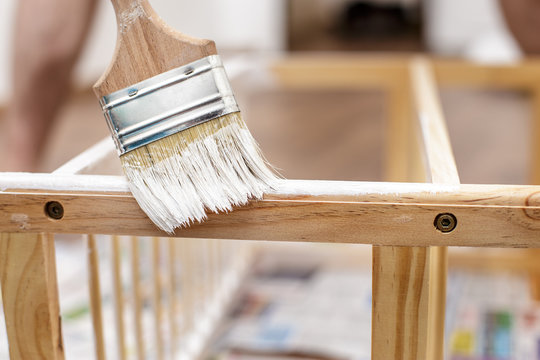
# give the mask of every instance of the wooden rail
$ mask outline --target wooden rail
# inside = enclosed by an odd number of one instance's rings
[[[123,177],[82,175],[90,172],[113,173],[119,168],[111,141],[106,139],[67,163],[52,174],[0,174],[0,276],[12,359],[41,358],[58,360],[63,358],[54,255],[53,233],[167,236],[196,238],[374,244],[373,261],[373,359],[439,359],[443,357],[443,335],[446,264],[446,246],[503,247],[540,248],[540,186],[460,185],[437,93],[437,86],[468,86],[525,90],[533,95],[533,114],[531,183],[540,183],[540,61],[532,58],[520,64],[505,66],[478,65],[460,61],[399,56],[338,55],[331,56],[298,55],[275,61],[269,68],[282,87],[332,89],[373,88],[385,91],[389,105],[386,150],[386,179],[393,181],[415,181],[414,183],[283,180],[261,200],[227,214],[211,215],[207,221],[169,235],[158,231],[136,204]],[[187,239],[175,245],[169,241],[169,298],[166,310],[159,294],[162,289],[159,276],[159,239],[154,239],[155,308],[161,314],[168,309],[171,333],[183,335],[199,326],[194,314],[212,306],[206,296],[217,296],[216,270],[224,270],[232,263],[219,252],[231,245]],[[95,289],[92,309],[96,335],[96,348],[100,358],[105,358],[102,338],[96,239],[90,235],[90,280]],[[181,280],[187,290],[180,293],[180,306],[176,306],[172,260],[179,258],[189,271],[181,271]],[[458,221],[455,230],[443,233],[434,225],[439,214],[451,214]],[[123,298],[119,267],[115,263],[116,311],[121,311]],[[213,267],[204,269],[190,258],[195,252]],[[113,237],[113,257],[119,261],[118,238]],[[137,356],[142,359],[147,351],[141,339]],[[176,307],[183,314],[180,326],[174,320]],[[157,320],[155,337],[165,343]],[[119,332],[124,332],[121,313],[116,320]],[[140,319],[139,306],[134,306],[135,324]],[[121,334],[119,356],[126,356]],[[139,258],[137,246],[132,246],[134,260]],[[173,355],[177,345],[173,337],[170,348]],[[198,352],[181,343],[190,355]],[[134,293],[137,300],[139,291],[135,280]],[[139,278],[134,266],[133,278]]]
[[[403,246],[441,246],[540,247],[540,186],[484,185],[455,185],[412,183],[388,183],[284,180],[277,185],[274,192],[266,195],[263,200],[251,203],[228,214],[210,215],[207,221],[176,232],[175,237],[187,237],[227,239],[356,243]],[[6,188],[5,175],[0,175],[0,187],[5,189],[0,194],[0,228],[10,232],[97,233],[154,236],[167,236],[156,228],[139,208],[121,177],[99,177],[101,184],[97,182],[98,177],[87,175],[62,176],[31,174],[17,174],[21,189],[11,184]],[[439,232],[434,225],[435,217],[441,213],[453,213],[459,222],[455,230],[449,233]],[[45,205],[54,200],[63,206],[64,214],[62,220],[54,220],[47,216]],[[50,184],[41,188],[28,189],[32,183]]]

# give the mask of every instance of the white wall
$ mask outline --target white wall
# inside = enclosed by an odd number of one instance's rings
[[[285,45],[285,0],[156,0],[150,0],[156,11],[172,26],[189,35],[215,40],[219,49],[266,50],[282,50]],[[88,86],[94,82],[105,69],[112,55],[116,36],[116,27],[112,7],[107,0],[100,0],[97,19],[77,70],[76,80],[79,86]],[[13,35],[13,23],[16,0],[0,0],[0,104],[5,103],[10,97],[11,40]]]
[[[520,50],[507,27],[497,0],[425,0],[426,38],[430,50],[443,55],[464,57],[472,60],[484,62],[509,62],[514,61],[520,57]]]

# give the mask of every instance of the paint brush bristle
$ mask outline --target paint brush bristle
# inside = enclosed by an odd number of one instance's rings
[[[131,191],[142,209],[157,226],[168,233],[173,233],[176,228],[204,220],[209,212],[226,212],[253,199],[259,199],[278,177],[265,160],[240,115],[238,107],[214,42],[185,35],[170,28],[154,11],[147,0],[110,0],[117,15],[118,31],[116,51],[109,67],[94,87],[120,157]]]
[[[174,229],[205,220],[207,212],[229,212],[235,206],[245,205],[250,199],[260,199],[265,191],[269,189],[277,178],[276,172],[270,167],[238,112],[235,112],[212,120],[169,136],[124,154],[120,158],[132,192],[141,207],[157,226],[168,233],[173,233]]]

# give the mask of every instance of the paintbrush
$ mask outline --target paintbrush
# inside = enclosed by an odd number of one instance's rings
[[[131,191],[142,209],[159,228],[172,234],[175,228],[202,221],[208,212],[230,212],[233,207],[245,204],[251,199],[259,199],[277,177],[265,160],[241,117],[224,69],[213,41],[193,38],[175,31],[161,20],[146,0],[112,0],[118,27],[117,45],[113,59],[106,72],[94,86],[120,157]]]

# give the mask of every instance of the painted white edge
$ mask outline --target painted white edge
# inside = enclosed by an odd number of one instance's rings
[[[307,180],[278,180],[272,190],[268,191],[266,195],[295,196],[357,196],[376,195],[403,196],[409,194],[416,194],[425,193],[434,195],[441,194],[456,193],[462,191],[485,191],[496,190],[512,192],[519,189],[526,189],[535,190],[539,186],[489,185],[469,185],[447,184],[415,183],[343,181]],[[30,173],[0,173],[0,192],[31,190],[56,191],[112,192],[129,192],[127,180],[122,176],[94,175],[50,174]]]

